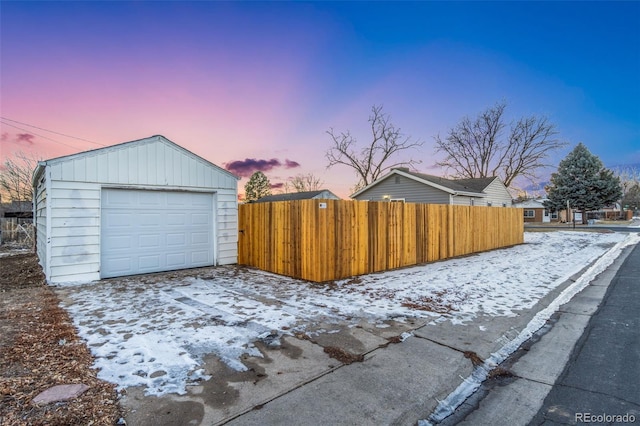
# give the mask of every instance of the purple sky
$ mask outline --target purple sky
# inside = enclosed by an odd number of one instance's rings
[[[161,134],[197,154],[242,176],[240,191],[252,171],[261,168],[275,185],[299,173],[312,173],[323,180],[325,187],[346,198],[357,179],[350,169],[338,166],[327,171],[325,153],[332,143],[325,130],[350,131],[361,141],[368,141],[367,120],[372,105],[381,105],[403,132],[425,142],[411,157],[422,161],[418,171],[436,174],[433,135],[444,134],[464,116],[473,116],[500,100],[507,100],[509,119],[531,114],[547,114],[569,146],[549,161],[555,165],[580,141],[609,166],[640,162],[640,2],[512,2],[330,3],[272,2],[1,2],[0,7],[1,159],[21,149],[48,158]]]

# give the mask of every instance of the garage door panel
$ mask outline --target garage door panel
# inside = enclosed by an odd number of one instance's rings
[[[181,246],[186,247],[186,243],[187,239],[186,238],[185,233],[173,233],[171,234],[167,234],[166,242],[167,246],[175,247],[176,246]]]
[[[162,204],[163,193],[159,191],[137,191],[138,204],[143,207],[162,207],[163,203]]]
[[[120,227],[121,228],[131,228],[134,224],[134,218],[131,213],[110,211],[108,211],[103,213],[103,223],[112,228]]]
[[[107,269],[111,271],[115,274],[111,276],[125,275],[129,275],[133,269],[132,264],[131,258],[127,257],[123,257],[119,258],[114,257],[102,262],[102,267]]]
[[[126,206],[130,204],[130,196],[123,191],[110,191],[107,193],[103,193],[103,205],[118,207],[119,206]]]
[[[142,213],[137,216],[137,222],[140,226],[145,227],[158,227],[162,226],[162,215],[158,213]]]
[[[109,248],[115,251],[116,250],[120,250],[122,249],[129,250],[134,247],[132,243],[133,239],[131,236],[123,235],[120,236],[114,236],[106,237],[106,242]]]
[[[169,213],[167,216],[167,225],[170,226],[182,226],[186,225],[186,214],[184,213]]]
[[[182,208],[191,205],[191,193],[177,192],[172,193],[167,193],[167,197],[166,200],[167,206],[177,206]]]
[[[103,189],[102,194],[101,277],[111,277],[211,265],[214,264],[213,244],[214,232],[213,195],[209,193],[199,193],[139,190]]]
[[[207,214],[193,213],[191,215],[191,224],[196,225],[206,226],[210,217]]]
[[[187,263],[186,259],[187,259],[186,253],[182,252],[177,253],[168,253],[166,257],[166,262],[169,267],[174,269],[181,268],[186,268]]]
[[[191,234],[191,241],[192,245],[196,245],[209,244],[209,235],[206,233],[196,232]]]
[[[157,255],[147,255],[139,257],[139,268],[143,271],[155,270],[160,267],[161,264],[160,255],[156,254]]]
[[[193,251],[191,259],[192,263],[201,266],[205,266],[208,258],[208,252],[206,251]]]
[[[138,246],[139,248],[148,249],[161,249],[161,236],[157,234],[149,234],[145,235],[139,235]]]

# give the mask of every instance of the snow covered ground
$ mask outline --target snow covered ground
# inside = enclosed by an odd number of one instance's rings
[[[99,377],[124,387],[142,385],[147,387],[146,394],[186,393],[185,385],[206,378],[201,367],[203,355],[213,353],[233,369],[246,370],[241,360],[241,355],[262,356],[253,343],[257,340],[278,344],[278,336],[317,329],[318,324],[356,324],[363,320],[385,328],[384,321],[420,317],[457,324],[469,322],[479,315],[515,316],[518,310],[530,308],[547,293],[618,244],[631,244],[640,241],[638,234],[579,232],[527,232],[524,245],[451,260],[363,276],[328,284],[316,284],[288,278],[252,269],[233,266],[201,269],[188,276],[177,272],[72,285],[60,285],[57,289],[76,326],[96,357],[95,367],[100,368]]]

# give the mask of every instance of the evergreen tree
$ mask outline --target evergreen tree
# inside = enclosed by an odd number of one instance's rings
[[[546,189],[548,194],[548,201],[545,202],[545,206],[553,211],[565,209],[569,201],[570,208],[580,210],[584,212],[596,210],[620,200],[622,194],[622,190],[619,178],[614,176],[613,172],[605,168],[598,157],[590,153],[586,147],[580,142],[565,159],[560,162],[557,172],[552,174],[550,184]],[[586,215],[583,215],[583,221],[586,221]]]
[[[245,185],[245,200],[248,202],[254,201],[271,194],[271,190],[270,183],[267,177],[261,171],[257,171],[251,176],[249,180]]]

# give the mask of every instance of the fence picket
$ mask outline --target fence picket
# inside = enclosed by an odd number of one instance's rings
[[[519,244],[523,242],[524,226],[521,209],[511,208],[481,207],[339,200],[300,200],[283,202],[244,204],[239,206],[239,230],[238,263],[284,275],[319,282],[428,262]]]

